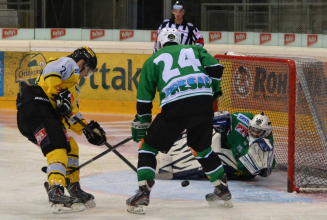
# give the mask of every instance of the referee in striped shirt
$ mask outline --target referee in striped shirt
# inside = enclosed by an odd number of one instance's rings
[[[172,12],[173,16],[174,14],[174,18],[164,20],[163,22],[158,29],[157,35],[158,37],[160,33],[163,28],[174,28],[178,29],[181,34],[181,44],[184,45],[189,45],[194,44],[203,47],[204,45],[204,40],[200,32],[197,27],[195,27],[192,23],[188,23],[183,17],[185,13],[185,7],[183,2],[181,1],[176,1],[177,2],[173,5]],[[154,47],[154,54],[157,50],[157,39],[156,39]]]

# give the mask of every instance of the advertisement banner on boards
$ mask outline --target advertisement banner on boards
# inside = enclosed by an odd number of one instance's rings
[[[137,88],[143,64],[150,55],[130,54],[97,54],[98,64],[94,74],[89,79],[81,79],[79,83],[81,90],[81,99],[98,100],[132,101],[136,101]],[[25,81],[32,85],[42,71],[46,64],[46,61],[51,57],[58,57],[58,58],[69,55],[69,53],[63,52],[40,52],[34,53],[12,52],[5,52],[4,55],[5,70],[4,79],[5,83],[3,92],[5,97],[16,97],[18,90],[18,82]],[[154,101],[160,101],[157,97]]]

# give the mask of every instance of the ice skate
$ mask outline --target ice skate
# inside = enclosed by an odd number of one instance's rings
[[[127,211],[131,213],[138,214],[145,214],[146,211],[145,206],[148,206],[150,201],[150,193],[155,181],[150,179],[144,181],[144,185],[139,186],[139,189],[137,190],[135,195],[128,199],[127,200],[126,202],[127,206]]]
[[[72,184],[71,185],[69,179],[66,179],[66,188],[70,195],[71,196],[77,198],[78,198],[83,202],[87,209],[88,208],[92,208],[96,206],[96,204],[94,200],[94,196],[92,194],[88,193],[87,193],[81,189],[80,184],[81,183],[77,182]]]
[[[233,203],[231,201],[232,196],[228,188],[227,181],[227,177],[225,173],[222,178],[218,181],[220,181],[220,184],[216,186],[213,193],[210,193],[206,195],[206,200],[210,206],[218,206],[222,205],[226,207],[233,207]],[[220,202],[223,201],[223,203]]]
[[[85,206],[80,199],[68,196],[64,194],[64,188],[63,186],[56,183],[54,183],[49,189],[49,183],[45,181],[44,185],[47,191],[49,198],[50,207],[52,208],[52,213],[56,214],[63,213],[77,212],[85,210]]]

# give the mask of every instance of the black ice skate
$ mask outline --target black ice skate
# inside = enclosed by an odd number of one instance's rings
[[[223,205],[227,207],[233,207],[233,203],[231,201],[232,196],[228,188],[227,179],[227,177],[225,173],[222,178],[218,181],[220,181],[220,184],[216,186],[215,187],[214,192],[206,195],[206,200],[210,206],[218,206],[220,205],[219,201],[223,201],[224,203]]]
[[[127,200],[126,202],[127,206],[127,211],[131,213],[138,214],[145,214],[146,211],[145,206],[148,206],[150,201],[150,193],[155,181],[151,179],[144,181],[144,185],[139,186],[139,189],[137,190],[135,195],[128,199]]]
[[[47,191],[49,199],[50,206],[52,209],[52,213],[59,214],[57,213],[77,212],[85,210],[85,206],[80,199],[68,196],[64,194],[64,188],[63,186],[56,183],[54,183],[49,189],[49,183],[45,181],[44,185]]]
[[[77,198],[79,198],[83,202],[87,209],[88,208],[92,208],[96,206],[96,204],[94,200],[94,196],[91,194],[87,193],[81,189],[80,184],[81,183],[77,182],[72,184],[71,185],[69,179],[66,179],[66,188],[70,195],[71,196]]]

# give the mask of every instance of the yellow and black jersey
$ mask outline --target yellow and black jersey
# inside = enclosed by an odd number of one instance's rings
[[[37,85],[41,87],[44,91],[48,97],[53,107],[56,108],[56,105],[54,97],[56,95],[61,91],[67,88],[70,92],[71,96],[70,98],[73,109],[72,108],[72,113],[79,118],[82,119],[82,116],[79,112],[79,98],[80,94],[79,87],[79,74],[80,76],[79,68],[76,62],[72,59],[68,57],[63,57],[58,59],[56,58],[50,58],[47,63],[46,67],[44,68],[42,73],[37,80]],[[72,119],[70,120],[63,118],[63,122],[66,128],[69,128],[79,135],[81,135],[83,127],[78,123]]]

